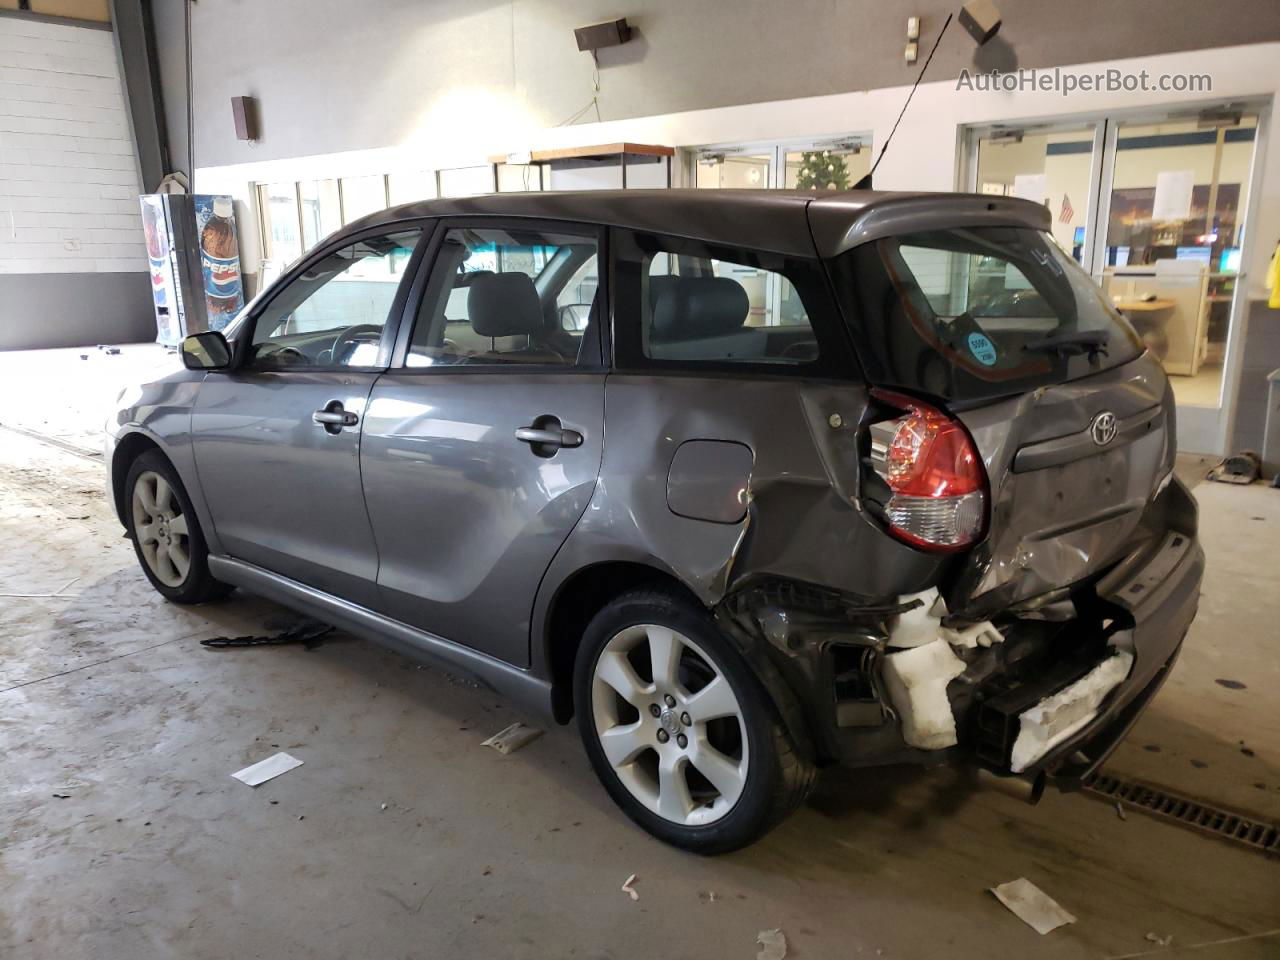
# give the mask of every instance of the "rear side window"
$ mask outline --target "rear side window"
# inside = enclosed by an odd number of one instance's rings
[[[841,351],[832,303],[818,262],[761,251],[725,247],[683,238],[617,231],[615,242],[618,251],[615,335],[621,365],[739,370],[751,366],[783,373],[793,370],[809,372],[836,365]]]
[[[1127,322],[1116,313],[1090,278],[1046,233],[1028,228],[976,227],[932,231],[882,238],[837,258],[834,271],[838,292],[852,302],[848,315],[855,332],[855,345],[871,382],[914,389],[957,402],[1024,392],[1041,385],[1073,379],[1130,361],[1141,352],[1141,343]]]

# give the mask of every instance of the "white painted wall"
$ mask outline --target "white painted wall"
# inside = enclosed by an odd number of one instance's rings
[[[878,151],[898,116],[908,89],[903,86],[789,100],[706,109],[639,118],[547,128],[532,122],[518,99],[505,100],[495,92],[488,101],[424,112],[399,147],[196,169],[195,186],[201,192],[231,193],[240,200],[238,215],[252,218],[250,192],[253,181],[292,180],[362,173],[467,166],[495,154],[626,141],[684,147],[731,143],[762,143],[872,132],[873,150]],[[959,88],[953,79],[921,85],[875,178],[876,188],[894,190],[954,190],[958,184],[964,125],[1081,119],[1103,114],[1136,116],[1179,105],[1188,107],[1243,98],[1266,100],[1254,162],[1261,165],[1261,189],[1250,200],[1243,289],[1245,301],[1265,300],[1265,272],[1280,232],[1280,137],[1269,108],[1280,93],[1280,43],[1271,42],[1088,63],[1062,69],[1094,74],[1113,69],[1136,74],[1208,74],[1212,79],[1212,93],[1077,92],[1067,97],[1048,91],[989,92]],[[1220,451],[1231,433],[1234,401],[1221,408],[1196,408],[1179,417],[1185,450]],[[1248,309],[1238,311],[1224,363],[1225,397],[1236,397]],[[253,220],[244,220],[242,260],[246,270],[256,270],[259,257]],[[1072,201],[1082,215],[1086,201]]]
[[[37,273],[145,272],[145,251],[138,202],[140,183],[112,33],[106,30],[0,16],[0,273]]]
[[[228,192],[245,202],[239,213],[251,216],[250,185],[254,182],[318,178],[374,172],[459,167],[481,162],[485,156],[532,149],[578,146],[627,140],[684,147],[719,143],[776,141],[871,131],[876,152],[900,111],[907,87],[895,87],[818,97],[718,108],[608,122],[546,128],[528,125],[515,105],[424,117],[401,146],[197,169],[196,189],[202,192]],[[1280,91],[1280,42],[1092,63],[1066,69],[1093,72],[1114,68],[1127,72],[1208,73],[1213,77],[1213,94],[1078,92],[1069,97],[1047,92],[992,93],[957,89],[953,80],[922,84],[875,178],[880,189],[947,190],[956,189],[961,125],[1074,117],[1103,112],[1132,113],[1169,106],[1258,96],[1275,98]],[[1280,149],[1274,124],[1266,124],[1260,137],[1259,157],[1265,165],[1255,238],[1280,237]],[[1270,250],[1257,242],[1247,267],[1250,297],[1259,299]],[[246,269],[256,269],[257,253],[254,225],[242,224]]]

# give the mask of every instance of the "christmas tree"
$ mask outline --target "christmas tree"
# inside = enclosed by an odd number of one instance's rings
[[[827,189],[846,190],[850,188],[849,175],[843,156],[826,150],[819,152],[803,152],[796,182],[796,189],[809,190]]]

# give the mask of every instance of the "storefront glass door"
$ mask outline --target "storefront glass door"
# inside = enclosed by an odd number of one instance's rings
[[[1046,204],[1052,215],[1052,231],[1059,244],[1087,269],[1092,269],[1091,222],[1097,195],[1094,185],[1098,177],[1102,150],[1102,122],[1059,126],[996,127],[973,131],[971,139],[973,181],[969,189],[986,194],[1016,196]]]
[[[695,153],[691,180],[697,188],[840,190],[851,189],[871,166],[870,136],[856,136],[792,143],[740,144],[703,148]],[[797,308],[795,292],[773,272],[736,267],[734,276],[747,290],[750,306],[746,325],[783,326]]]
[[[706,151],[697,157],[694,174],[695,187],[712,189],[723,188],[766,188],[771,186],[771,174],[773,167],[773,158],[771,153],[740,154],[714,151]]]
[[[801,147],[782,148],[783,174],[782,186],[788,189],[852,189],[857,182],[869,172],[872,160],[871,150],[860,142],[835,142],[828,144],[813,144]]]
[[[1258,118],[1237,112],[1216,117],[1167,118],[1158,123],[1124,122],[1116,123],[1113,172],[1110,183],[1102,282],[1117,308],[1128,316],[1170,375],[1179,407],[1219,409],[1235,289],[1239,275]],[[1191,410],[1184,429],[1195,429],[1203,414]]]
[[[870,135],[851,135],[845,137],[787,143],[741,144],[702,148],[696,152],[692,180],[697,188],[764,188],[830,190],[851,189],[870,169],[872,158]]]
[[[1127,316],[1170,375],[1178,410],[1179,448],[1185,451],[1225,453],[1231,397],[1235,319],[1246,306],[1237,292],[1248,239],[1246,229],[1259,117],[1258,110],[1226,105],[1189,112],[1103,118],[1066,125],[1032,124],[971,128],[967,133],[961,188],[985,193],[1020,196],[1047,204],[1056,241],[1091,273],[1119,311]]]

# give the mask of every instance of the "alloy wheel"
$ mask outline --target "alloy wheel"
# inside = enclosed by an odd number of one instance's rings
[[[157,472],[146,471],[138,475],[132,494],[132,506],[133,529],[143,557],[151,573],[164,585],[176,588],[182,586],[189,572],[191,560],[188,522],[171,483]]]
[[[639,624],[623,628],[606,643],[596,661],[592,677],[591,706],[595,732],[608,764],[633,797],[655,814],[679,825],[698,826],[713,823],[728,814],[745,789],[749,762],[746,726],[739,701],[726,676],[695,642],[671,628],[656,624]]]

